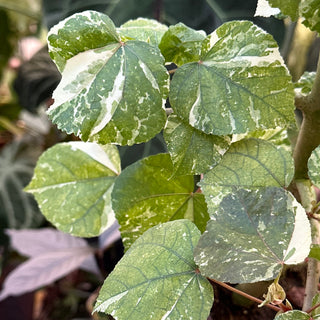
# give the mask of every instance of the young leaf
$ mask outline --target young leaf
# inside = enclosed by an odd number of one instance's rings
[[[89,257],[93,255],[94,249],[87,246],[79,247],[66,248],[63,250],[51,251],[32,258],[22,264],[12,271],[6,279],[4,283],[4,288],[0,294],[0,301],[10,296],[14,296],[23,294],[32,291],[41,287],[47,285],[64,276],[76,269]]]
[[[134,20],[130,20],[120,26],[117,30],[120,35],[125,38],[143,41],[150,43],[152,45],[158,46],[163,35],[167,31],[168,27],[166,25],[162,24],[155,20],[142,18],[139,18]]]
[[[276,316],[274,320],[312,320],[312,317],[308,314],[302,311],[295,310],[291,310],[284,313],[281,313]]]
[[[99,294],[94,310],[110,314],[116,319],[153,319],[157,320],[174,319],[207,319],[213,300],[213,291],[209,282],[197,272],[197,268],[193,260],[193,249],[200,237],[200,233],[193,223],[187,220],[178,220],[153,227],[144,233],[132,246],[105,281]]]
[[[63,231],[78,236],[86,236],[84,237],[96,236],[103,232],[106,228],[114,222],[114,217],[111,205],[111,193],[115,179],[120,172],[120,161],[118,152],[116,147],[108,145],[104,146],[100,146],[94,143],[74,142],[58,144],[46,151],[40,158],[36,167],[33,179],[25,190],[34,194],[42,212],[46,217],[50,221],[58,228]]]
[[[116,217],[120,225],[120,230],[125,247],[127,248],[145,231],[151,227],[160,223],[183,218],[187,218],[196,223],[199,229],[204,231],[208,216],[207,210],[203,195],[199,193],[193,193],[194,185],[194,181],[193,176],[181,176],[172,178],[173,169],[169,154],[159,154],[141,160],[131,165],[125,169],[117,179],[112,194],[112,206],[116,214]]]
[[[178,65],[182,65],[186,63],[199,60],[201,52],[201,48],[203,40],[207,37],[204,31],[197,31],[189,27],[182,23],[177,24],[169,27],[168,31],[164,34],[159,45],[161,52],[165,58],[166,62],[172,62]]]
[[[291,194],[281,188],[270,187],[254,190],[234,189],[233,193],[223,199],[215,215],[209,220],[206,231],[201,237],[195,251],[195,260],[201,272],[204,276],[225,282],[238,283],[248,283],[277,278],[283,264],[296,264],[302,262],[308,255],[310,249],[311,239],[310,225],[304,209]]]
[[[280,55],[277,44],[272,36],[248,21],[232,21],[224,24],[204,40],[200,60],[196,62],[189,63],[182,66],[176,71],[171,82],[170,99],[171,104],[176,114],[197,129],[209,134],[224,135],[235,133],[244,133],[258,129],[274,128],[278,126],[284,126],[294,122],[294,115],[293,111],[294,97],[293,87],[289,73]]]
[[[238,141],[232,144],[228,151],[224,155],[218,165],[205,174],[203,179],[200,184],[208,205],[209,212],[214,213],[216,207],[220,202],[221,198],[231,191],[233,187],[248,188],[257,188],[270,186],[285,187],[289,185],[293,176],[293,160],[290,153],[286,149],[276,146],[270,142],[252,138]]]
[[[204,133],[195,129],[186,123],[183,122],[180,118],[175,115],[171,115],[168,119],[164,133],[164,137],[174,166],[174,175],[183,175],[200,174],[206,172],[210,168],[216,165],[220,161],[221,157],[225,152],[229,145],[229,141],[228,137],[223,137],[204,134]]]
[[[303,0],[305,1],[301,1],[300,8],[300,13],[304,19],[302,23],[313,31],[320,33],[320,15],[319,4],[319,0]]]
[[[48,115],[57,126],[68,133],[73,133],[85,141],[96,141],[103,144],[112,143],[123,145],[131,145],[149,140],[162,130],[165,124],[166,116],[164,106],[168,91],[169,76],[163,64],[164,60],[157,48],[141,41],[129,41],[125,43],[110,44],[104,47],[83,52],[68,60],[62,75],[62,80],[53,94],[55,101],[48,111]]]
[[[48,43],[49,53],[61,73],[66,65],[66,61],[81,52],[105,46],[112,43],[118,43],[120,38],[112,21],[107,15],[94,11],[88,11],[77,13],[60,22],[52,28],[50,30],[48,34]]]

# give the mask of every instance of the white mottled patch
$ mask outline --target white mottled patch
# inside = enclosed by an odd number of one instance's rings
[[[287,264],[297,264],[303,262],[308,255],[310,250],[311,242],[311,231],[310,224],[305,211],[303,207],[294,198],[287,205],[295,209],[296,214],[294,228],[291,240],[287,249],[284,253],[284,262]],[[286,260],[286,255],[289,254],[292,249],[296,249],[293,255]]]
[[[197,123],[198,119],[197,120],[198,114],[198,113],[197,109],[200,107],[201,103],[201,96],[200,85],[198,85],[197,96],[197,97],[195,101],[190,110],[189,115],[189,122],[191,126],[193,126]]]
[[[125,59],[122,59],[120,69],[115,79],[113,88],[106,98],[102,97],[101,101],[101,105],[102,109],[99,117],[94,125],[90,134],[91,137],[99,132],[108,124],[117,108],[120,102],[123,97],[123,93],[125,78],[123,67]]]
[[[64,71],[62,73],[62,77],[61,81],[56,89],[53,94],[54,103],[49,110],[50,112],[57,108],[62,104],[69,101],[74,98],[85,88],[89,88],[96,77],[97,73],[89,73],[88,70],[91,65],[99,66],[101,69],[105,64],[118,49],[117,45],[112,50],[95,52],[94,50],[89,50],[78,54],[67,61]],[[78,79],[80,74],[84,80],[80,83]]]
[[[73,141],[74,142],[69,142],[70,145],[72,150],[79,150],[89,155],[91,158],[100,163],[114,172],[118,175],[120,173],[116,166],[114,165],[108,156],[105,152],[98,144],[89,142]]]
[[[151,84],[153,88],[160,92],[160,90],[157,81],[152,73],[149,68],[143,61],[139,60],[139,65],[147,79]]]
[[[259,128],[259,120],[261,119],[260,110],[255,110],[254,108],[254,104],[251,96],[249,96],[249,103],[250,101],[249,108],[249,112],[252,119],[255,123],[257,128],[258,126]]]
[[[270,16],[279,14],[280,13],[280,9],[278,8],[272,8],[269,4],[267,0],[258,0],[256,11],[254,16],[270,17]]]
[[[228,113],[230,121],[230,125],[232,129],[232,131],[233,133],[236,129],[235,119],[234,118],[231,111],[229,109],[229,113]]]
[[[212,34],[211,32],[209,46],[210,46],[209,49],[211,49],[220,39],[216,32],[214,31]]]
[[[125,291],[113,296],[106,300],[98,306],[97,305],[94,309],[94,312],[105,312],[105,311],[108,307],[109,306],[114,303],[117,302],[127,294],[128,294],[129,291]]]

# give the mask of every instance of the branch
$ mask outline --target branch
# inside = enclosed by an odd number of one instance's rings
[[[263,301],[246,293],[235,288],[223,282],[221,282],[217,280],[209,278],[210,281],[219,285],[225,288],[242,296],[246,298],[259,304],[263,303]],[[265,306],[273,310],[278,312],[282,310],[282,308],[276,306],[271,304],[266,304]]]
[[[319,96],[320,88],[320,58],[319,58],[316,76],[311,92],[308,96],[300,96],[296,97],[295,102],[296,107],[302,111],[303,115],[303,119],[299,134],[293,155],[295,166],[295,179],[308,179],[308,166],[307,168],[308,160],[312,152],[316,147],[320,145],[320,94]]]

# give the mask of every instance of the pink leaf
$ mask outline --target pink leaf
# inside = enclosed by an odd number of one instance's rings
[[[87,246],[82,247],[75,247],[57,250],[46,253],[33,257],[19,266],[9,274],[4,283],[4,288],[0,295],[0,301],[11,295],[20,295],[34,290],[47,285],[64,276],[76,269],[89,257],[92,256],[94,249]]]

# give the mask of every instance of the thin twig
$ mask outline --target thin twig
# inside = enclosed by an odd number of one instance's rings
[[[259,304],[261,304],[263,301],[246,293],[235,288],[223,282],[221,282],[217,280],[209,278],[210,281],[219,285],[225,288],[242,296],[246,298]],[[273,310],[278,312],[282,310],[280,307],[270,304],[271,303],[265,305],[265,306]]]

